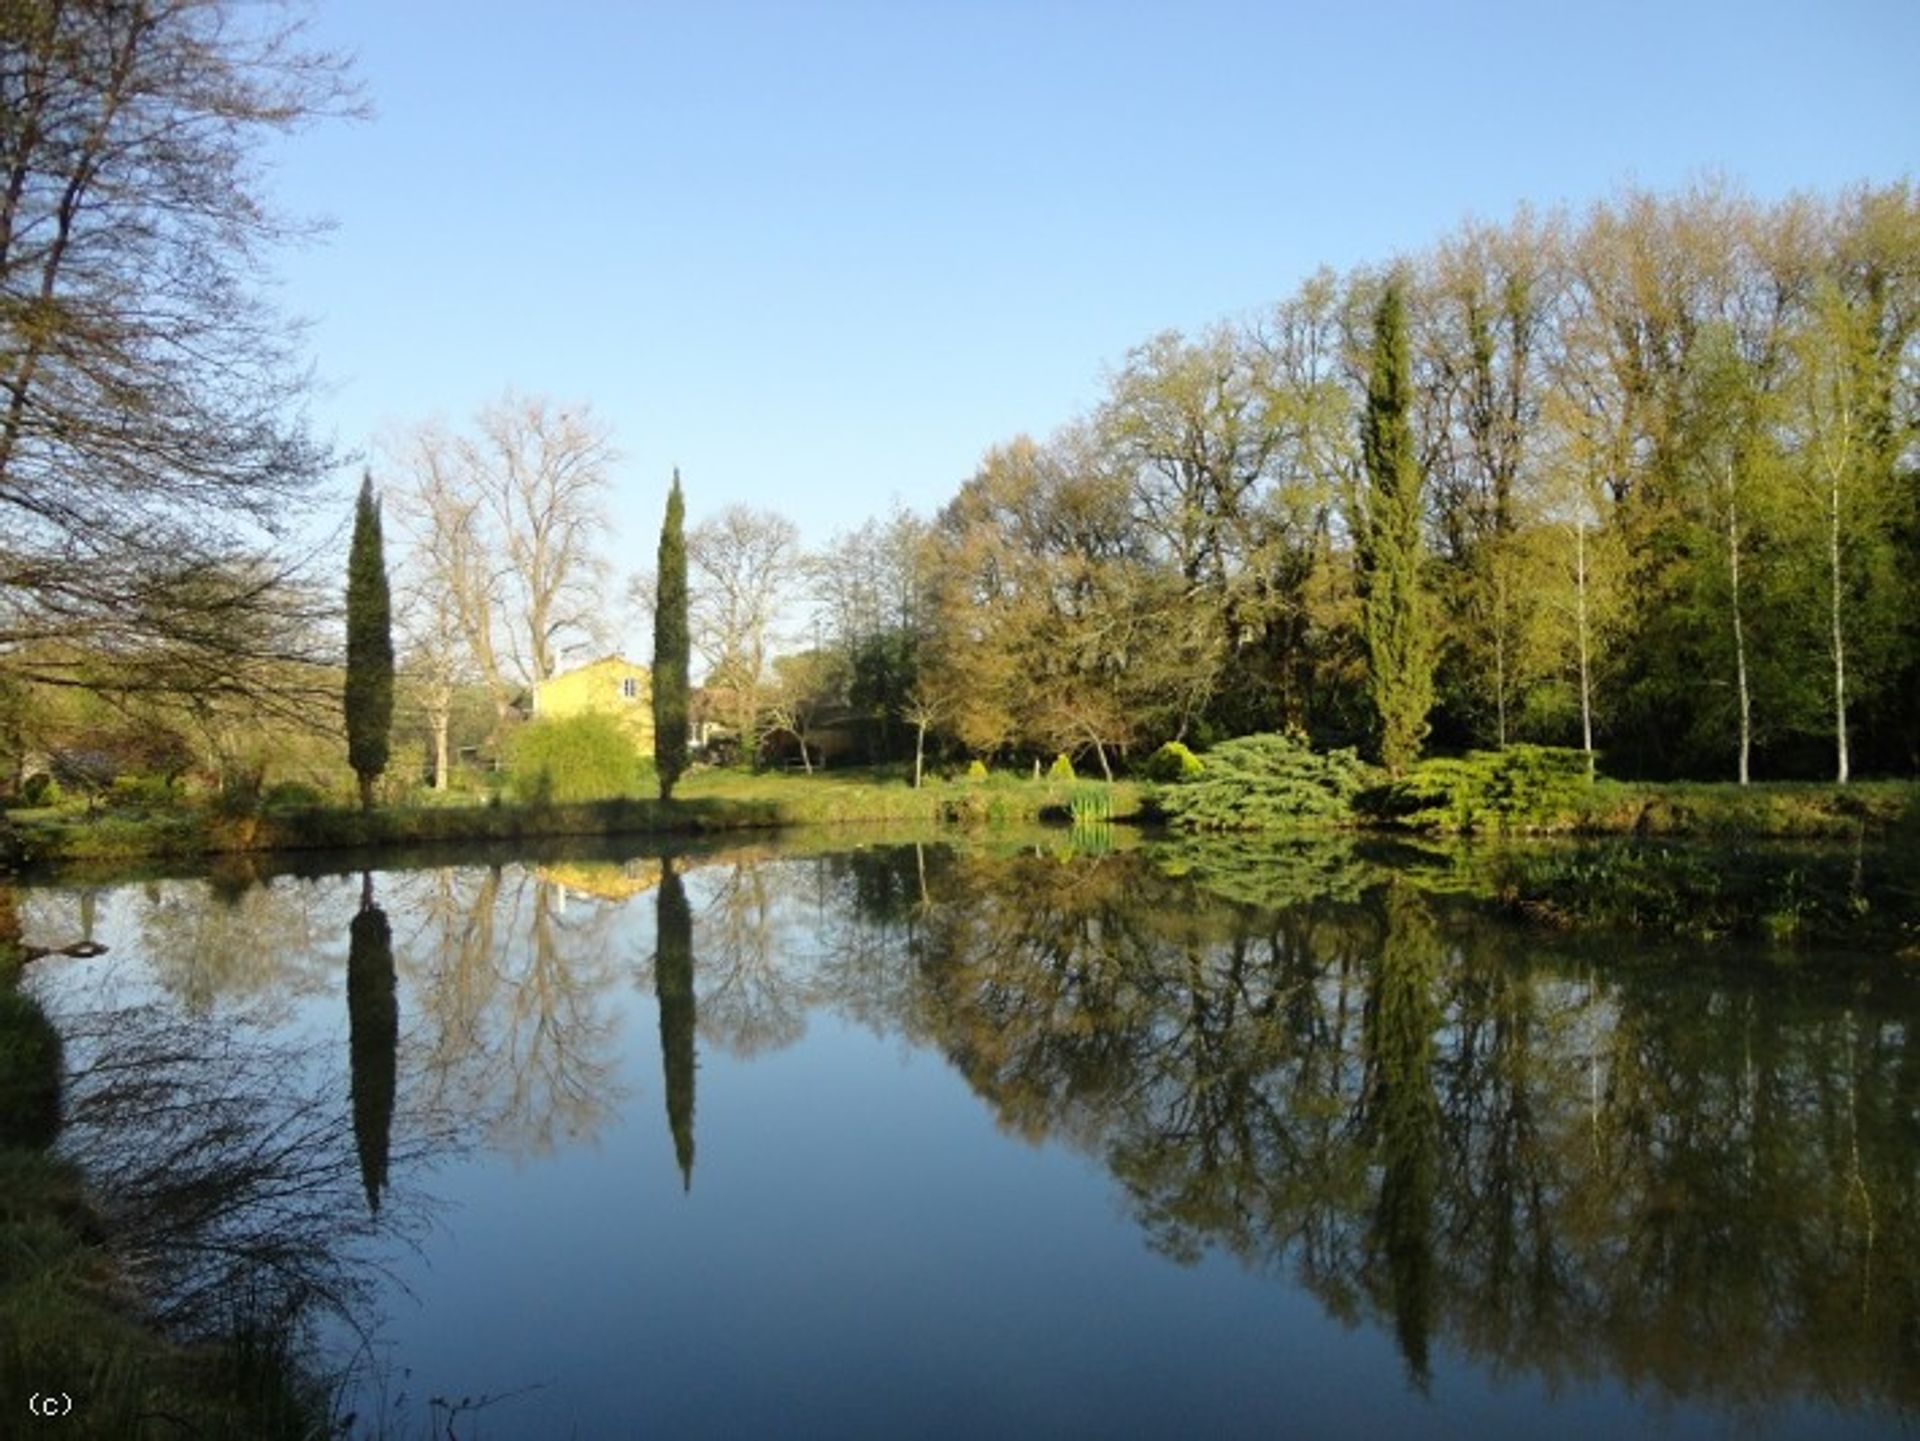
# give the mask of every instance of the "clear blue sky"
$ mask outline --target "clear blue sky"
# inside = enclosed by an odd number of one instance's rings
[[[988,446],[1023,430],[1042,435],[1094,402],[1104,370],[1157,330],[1193,328],[1276,301],[1322,263],[1342,269],[1424,247],[1469,215],[1502,219],[1521,202],[1582,207],[1628,181],[1668,189],[1715,170],[1763,197],[1911,174],[1920,142],[1920,3],[1904,0],[1478,4],[980,3],[646,3],[322,0],[317,38],[355,51],[375,118],[304,134],[282,151],[274,183],[290,208],[333,218],[334,234],[283,263],[285,306],[312,319],[311,353],[327,385],[314,417],[345,446],[364,447],[384,423],[466,415],[507,386],[594,406],[622,448],[609,546],[619,572],[650,559],[669,467],[683,468],[693,520],[732,500],[785,510],[815,543],[900,499],[925,513],[952,495]]]

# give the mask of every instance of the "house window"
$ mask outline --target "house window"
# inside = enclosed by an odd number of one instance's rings
[[[636,700],[638,691],[636,677],[626,677],[621,680],[620,685],[622,698],[628,700]]]

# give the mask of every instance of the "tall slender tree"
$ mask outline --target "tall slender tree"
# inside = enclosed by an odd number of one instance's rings
[[[346,603],[347,638],[344,701],[349,761],[358,778],[362,809],[372,810],[374,781],[385,770],[388,760],[394,696],[394,655],[391,631],[391,603],[383,550],[380,510],[370,474],[365,474],[357,502],[349,558]]]
[[[656,766],[661,799],[671,799],[673,788],[687,767],[690,695],[689,662],[690,653],[687,555],[684,531],[684,503],[679,474],[675,468],[659,542],[654,617],[654,660],[651,686]]]
[[[1378,718],[1381,760],[1392,773],[1401,773],[1418,759],[1432,703],[1435,648],[1432,607],[1423,585],[1422,475],[1409,416],[1411,390],[1403,279],[1396,274],[1387,281],[1375,311],[1366,400],[1360,423],[1366,487],[1358,529],[1365,632],[1370,661],[1369,689]]]

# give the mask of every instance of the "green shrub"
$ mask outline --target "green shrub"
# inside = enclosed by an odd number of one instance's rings
[[[650,770],[629,732],[612,716],[590,712],[572,717],[535,720],[512,733],[506,758],[511,797],[525,804],[562,804],[624,797],[641,793],[649,786]]]
[[[0,990],[0,1145],[36,1147],[50,1146],[60,1125],[61,1041],[53,1025],[30,997],[14,989]]]
[[[982,760],[976,758],[970,762],[966,772],[966,780],[973,783],[984,782],[989,778],[989,770]]]
[[[1187,746],[1178,741],[1169,741],[1157,749],[1145,764],[1144,773],[1147,779],[1164,784],[1179,783],[1197,779],[1204,771],[1203,763]]]
[[[1489,830],[1537,830],[1562,828],[1575,824],[1590,793],[1584,753],[1575,749],[1515,744],[1499,752],[1476,751],[1459,758],[1438,758],[1420,762],[1406,777],[1371,791],[1362,801],[1363,807],[1378,817],[1409,828],[1463,832]]]
[[[1072,762],[1065,753],[1059,753],[1048,769],[1047,776],[1050,781],[1063,782],[1072,782],[1077,778]]]
[[[1370,779],[1370,771],[1352,749],[1316,753],[1299,737],[1267,732],[1224,742],[1208,753],[1203,773],[1197,778],[1164,789],[1156,797],[1159,810],[1175,828],[1192,831],[1266,829],[1342,823],[1350,817],[1351,802]]]
[[[269,809],[312,809],[327,805],[328,797],[317,787],[305,782],[289,780],[277,783],[268,789],[262,797],[262,804]]]
[[[21,788],[21,799],[27,807],[52,807],[60,805],[66,799],[64,790],[52,776],[44,771],[28,777]]]
[[[110,803],[117,808],[141,812],[169,809],[177,803],[178,797],[174,787],[165,776],[122,776],[115,779],[109,793]]]

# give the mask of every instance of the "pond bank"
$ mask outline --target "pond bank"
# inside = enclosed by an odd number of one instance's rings
[[[637,835],[697,835],[824,825],[920,825],[1015,824],[1068,816],[1077,798],[1098,793],[1106,821],[1140,820],[1143,788],[1124,782],[1110,787],[1060,782],[931,783],[919,789],[865,779],[708,774],[691,777],[673,802],[635,798],[572,804],[411,805],[380,808],[368,815],[349,808],[309,807],[227,813],[205,806],[143,812],[16,812],[0,825],[0,867],[35,868],[83,862],[209,857],[295,851],[387,851],[415,846]]]
[[[206,1437],[289,1438],[322,1434],[330,1408],[325,1388],[302,1374],[285,1338],[237,1318],[234,1330],[220,1342],[185,1348],[163,1337],[143,1320],[133,1279],[114,1250],[76,1168],[52,1154],[61,1126],[62,1043],[38,1003],[20,987],[24,965],[11,893],[0,885],[0,1396],[20,1407],[33,1395],[71,1397],[58,1429],[90,1437],[148,1435],[161,1422],[182,1433]]]

